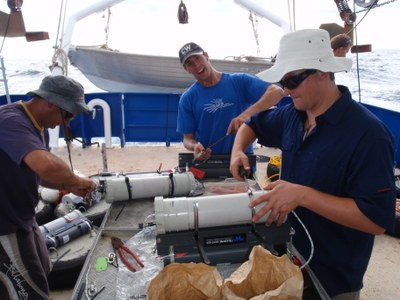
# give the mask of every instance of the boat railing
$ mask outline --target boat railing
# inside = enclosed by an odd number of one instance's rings
[[[94,114],[82,114],[70,122],[71,130],[75,137],[81,137],[83,147],[90,146],[95,139],[106,137],[106,131],[105,124],[109,122],[110,126],[111,136],[115,141],[117,137],[120,141],[120,146],[124,147],[126,143],[165,143],[166,147],[173,143],[180,143],[183,139],[182,135],[176,131],[176,127],[178,110],[178,106],[181,95],[180,93],[145,93],[141,92],[135,93],[121,93],[104,92],[100,93],[91,93],[85,94],[85,99],[87,103],[95,99],[104,100],[104,105],[95,105],[92,110],[96,110]],[[395,157],[396,167],[400,166],[400,129],[398,120],[400,119],[400,112],[387,109],[373,105],[363,104],[370,111],[385,123],[395,138]],[[13,102],[20,100],[27,101],[31,96],[24,94],[19,95],[10,95],[10,101]],[[0,106],[8,103],[6,95],[0,95]],[[289,100],[285,97],[277,106],[286,105]],[[102,108],[108,104],[110,110],[106,113]],[[60,132],[60,137],[64,137],[62,132]]]
[[[181,94],[177,93],[122,93],[102,92],[100,93],[89,93],[85,94],[85,101],[90,104],[94,99],[95,101],[92,106],[92,114],[81,114],[70,122],[70,128],[74,138],[79,138],[84,148],[92,144],[93,141],[99,138],[103,139],[107,136],[109,136],[108,129],[110,129],[112,140],[119,140],[120,146],[124,147],[126,143],[165,143],[166,147],[173,143],[183,142],[182,135],[176,131],[178,104]],[[32,97],[24,94],[17,95],[12,94],[10,101],[15,102],[21,100],[26,101]],[[0,105],[7,104],[5,96],[0,96]],[[64,134],[61,130],[57,138],[64,138]],[[106,112],[103,107],[109,107]],[[100,101],[103,105],[97,105]],[[109,124],[109,127],[104,125]],[[55,147],[58,145],[51,145]]]

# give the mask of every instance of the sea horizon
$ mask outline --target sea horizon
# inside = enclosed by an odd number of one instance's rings
[[[336,83],[348,86],[353,95],[353,99],[361,102],[386,108],[391,110],[400,111],[400,87],[398,83],[400,80],[400,75],[398,71],[400,68],[400,49],[374,49],[370,52],[355,54],[350,52],[347,57],[353,59],[353,64],[352,69],[348,72],[336,73]],[[8,86],[9,94],[25,94],[30,91],[38,88],[42,79],[46,76],[51,74],[50,68],[51,62],[51,58],[34,58],[8,59],[4,58],[4,63]],[[79,81],[84,87],[86,93],[106,92],[89,81],[76,67],[69,65],[67,75]],[[6,95],[4,83],[0,82],[0,95]]]

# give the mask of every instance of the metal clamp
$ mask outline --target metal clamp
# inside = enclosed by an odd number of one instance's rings
[[[198,203],[196,200],[193,204],[194,225],[195,233],[194,235],[199,252],[200,256],[202,260],[205,264],[210,265],[211,263],[204,249],[202,244],[200,243],[199,236],[198,231],[199,233],[199,218]]]

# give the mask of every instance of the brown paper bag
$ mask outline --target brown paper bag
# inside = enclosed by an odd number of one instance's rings
[[[183,263],[181,264],[175,263],[166,266],[151,282],[148,288],[148,292],[147,299],[152,300],[168,300],[189,299],[193,300],[208,299],[221,299],[220,290],[222,283],[222,279],[216,267],[209,266],[203,263]]]
[[[257,300],[264,299],[302,299],[304,280],[300,269],[292,263],[286,255],[279,257],[273,255],[261,246],[254,246],[248,261],[242,264],[229,278],[225,280],[222,290],[223,298],[231,300],[248,299]]]
[[[222,279],[216,267],[209,266],[202,263],[193,263],[171,264],[165,267],[151,282],[148,289],[148,300],[195,300],[199,299],[218,300],[241,300],[245,299],[258,300],[275,299],[273,300],[301,299],[303,291],[303,277],[300,269],[292,263],[286,255],[280,257],[274,256],[271,253],[260,246],[255,246],[252,250],[249,260],[244,263],[222,284]]]

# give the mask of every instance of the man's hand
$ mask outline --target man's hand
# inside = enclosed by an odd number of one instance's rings
[[[79,179],[76,184],[70,186],[66,186],[66,190],[76,195],[80,196],[84,198],[90,194],[96,187],[96,185],[91,179],[83,177],[79,177]]]
[[[246,117],[241,114],[233,119],[231,121],[228,127],[226,134],[229,135],[232,133],[236,133],[239,129],[242,124],[247,121]]]
[[[281,225],[285,220],[288,214],[298,206],[300,205],[301,198],[304,193],[303,186],[287,182],[288,181],[279,180],[269,184],[265,189],[269,191],[269,192],[259,197],[250,203],[248,207],[252,208],[262,203],[266,204],[255,214],[253,218],[253,222],[257,222],[261,218],[270,211],[271,213],[266,221],[266,225],[270,225],[275,220],[277,220],[277,225]]]
[[[201,144],[199,143],[194,146],[193,156],[194,155],[195,160],[201,161],[206,160],[211,156],[211,152],[212,152],[210,148],[203,148],[205,147]]]
[[[242,172],[242,170],[247,174],[251,173],[251,168],[248,157],[247,156],[244,152],[240,151],[234,151],[236,152],[232,152],[230,164],[230,171],[233,177],[237,179],[238,180],[242,181],[244,180]]]

